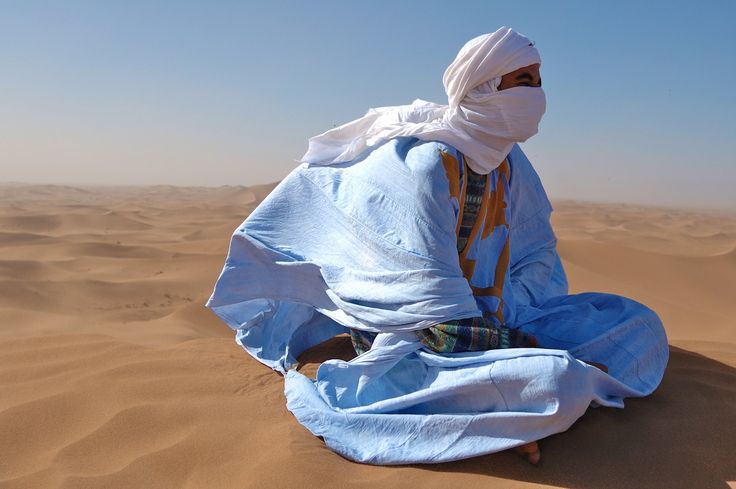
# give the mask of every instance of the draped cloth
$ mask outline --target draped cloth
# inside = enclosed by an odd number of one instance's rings
[[[353,160],[373,148],[395,137],[414,137],[424,141],[441,141],[457,149],[465,155],[471,168],[478,173],[487,174],[501,164],[515,142],[522,142],[537,132],[537,127],[547,105],[542,88],[520,87],[499,91],[495,90],[501,76],[520,68],[542,62],[538,52],[529,39],[507,27],[503,27],[493,33],[481,35],[466,43],[444,73],[443,81],[448,100],[447,106],[417,99],[410,105],[372,108],[361,118],[332,129],[309,140],[309,147],[301,161],[314,165],[329,165]]]
[[[463,185],[463,155],[450,145],[411,138],[395,138],[350,162],[321,166],[303,164],[286,177],[233,234],[226,263],[207,305],[236,332],[236,339],[255,359],[284,374],[287,406],[301,424],[323,439],[329,448],[350,459],[373,464],[433,463],[482,455],[524,444],[568,429],[590,406],[623,407],[623,398],[649,395],[661,380],[668,356],[667,341],[660,319],[648,307],[623,297],[601,293],[568,295],[565,274],[555,248],[556,240],[549,224],[551,208],[536,174],[518,145],[508,155],[510,179],[499,178],[499,168],[489,175],[490,181],[508,183],[492,189],[499,205],[483,207],[485,217],[491,208],[504,213],[507,225],[484,229],[484,216],[460,258],[455,244]],[[414,332],[449,320],[500,314],[506,324],[536,337],[542,347],[441,354],[425,349]],[[299,353],[349,328],[378,334],[370,350],[350,361],[328,360],[320,366],[313,380],[294,370]],[[587,364],[586,360],[607,364],[609,374]]]

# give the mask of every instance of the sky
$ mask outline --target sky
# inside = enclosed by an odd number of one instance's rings
[[[418,98],[446,104],[442,74],[464,42],[507,25],[533,39],[542,56],[542,78],[548,106],[538,135],[521,145],[540,175],[550,197],[660,205],[736,209],[736,1],[494,1],[202,1],[0,1],[0,181],[70,184],[250,185],[278,181],[296,167],[310,137],[363,115],[371,107],[406,104]]]

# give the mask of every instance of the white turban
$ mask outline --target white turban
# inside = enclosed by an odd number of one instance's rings
[[[417,99],[411,105],[371,108],[363,117],[311,138],[308,150],[300,161],[315,165],[328,165],[352,160],[372,148],[396,137],[414,137],[426,141],[439,141],[454,147],[466,156],[468,164],[476,173],[486,174],[498,167],[505,158],[515,142],[522,142],[535,134],[546,106],[544,93],[540,87],[518,87],[497,91],[501,76],[520,68],[542,62],[538,51],[526,37],[505,26],[493,33],[482,35],[467,42],[444,73],[443,80],[449,105],[441,105]]]

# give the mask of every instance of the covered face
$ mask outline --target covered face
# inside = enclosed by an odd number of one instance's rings
[[[538,127],[546,108],[546,98],[542,89],[538,73],[541,60],[538,50],[529,39],[504,26],[495,32],[478,36],[464,45],[453,62],[444,73],[443,80],[450,108],[459,111],[458,116],[475,125],[481,126],[484,133],[515,142],[523,142],[538,132]],[[530,72],[529,83],[514,84],[508,89],[500,85],[504,75],[526,71]]]
[[[504,89],[500,85],[502,77],[524,67],[542,64],[537,50],[529,39],[507,27],[502,27],[495,32],[477,37],[465,44],[444,74],[443,80],[448,99],[448,106],[416,99],[411,105],[372,108],[362,117],[309,139],[309,149],[301,160],[311,165],[329,165],[352,160],[393,138],[402,137],[413,137],[426,141],[440,141],[456,148],[465,156],[468,166],[477,173],[488,174],[501,164],[515,143],[524,141],[535,134],[546,107],[545,95],[538,82]]]
[[[448,67],[443,76],[444,85],[450,107],[458,107],[471,90],[493,80],[497,80],[494,86],[498,87],[501,77],[518,69],[532,65],[541,64],[541,58],[537,49],[529,39],[507,27],[503,27],[492,33],[484,34],[468,41],[461,49],[455,59]]]

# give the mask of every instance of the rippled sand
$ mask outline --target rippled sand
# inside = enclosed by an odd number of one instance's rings
[[[285,407],[282,378],[246,355],[234,342],[228,328],[203,307],[223,264],[231,232],[273,186],[201,188],[159,186],[78,188],[58,186],[0,185],[0,488],[89,488],[372,487],[472,488],[561,487],[586,488],[653,487],[724,488],[736,478],[736,220],[735,214],[558,201],[553,221],[573,292],[593,290],[624,294],[652,306],[663,318],[673,347],[670,366],[660,389],[648,399],[627,401],[626,410],[592,409],[569,431],[542,441],[543,465],[534,468],[513,454],[503,453],[435,466],[375,467],[350,463],[330,451],[295,421]],[[311,372],[324,358],[351,356],[349,340],[339,337],[305,354],[303,372]]]

